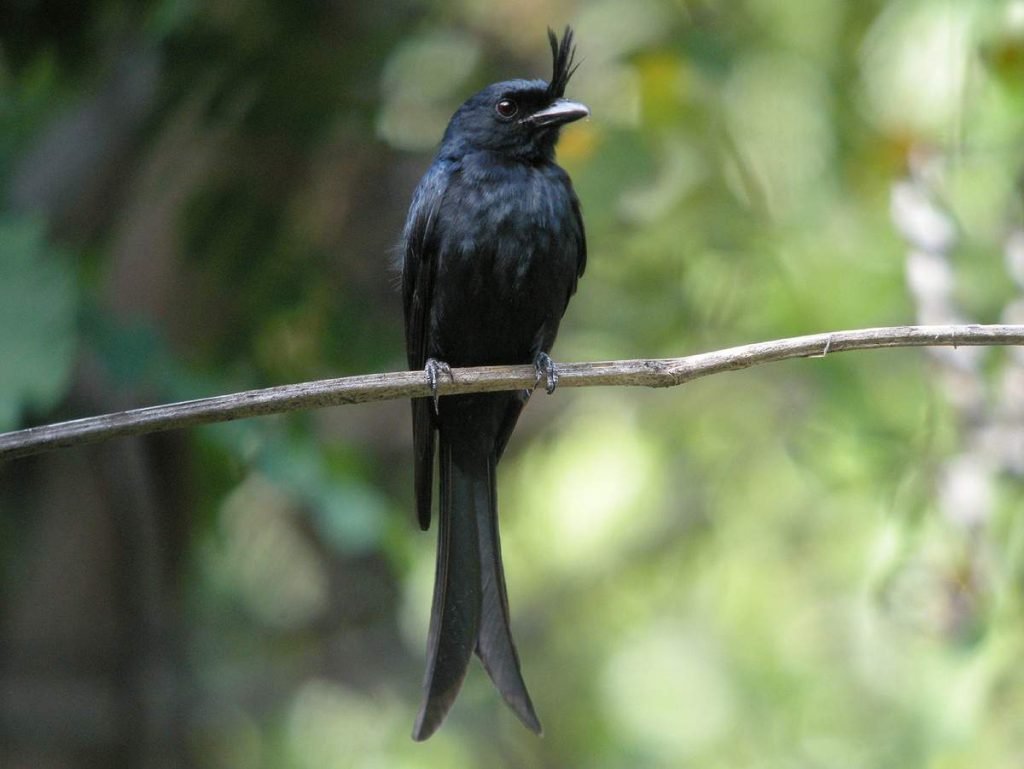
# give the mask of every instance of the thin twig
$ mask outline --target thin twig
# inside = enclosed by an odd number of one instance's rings
[[[362,402],[429,396],[430,391],[423,371],[405,371],[331,379],[260,389],[79,419],[0,434],[0,461],[113,438],[290,411]],[[877,328],[832,332],[763,342],[678,358],[558,364],[559,387],[610,386],[670,387],[713,374],[791,358],[820,357],[848,350],[928,346],[989,346],[1024,345],[1024,325],[940,325]],[[451,381],[445,376],[438,381],[440,395],[533,388],[536,378],[534,367],[527,365],[453,369]]]

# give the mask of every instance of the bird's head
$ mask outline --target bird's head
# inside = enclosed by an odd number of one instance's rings
[[[549,28],[548,32],[553,58],[553,73],[550,80],[513,80],[492,84],[468,99],[453,115],[441,144],[441,152],[457,156],[472,151],[490,151],[520,159],[552,158],[561,126],[590,115],[590,110],[585,105],[564,98],[565,87],[576,68],[572,28],[566,27],[561,42]]]

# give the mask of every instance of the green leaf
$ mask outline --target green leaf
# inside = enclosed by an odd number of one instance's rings
[[[32,218],[7,216],[0,218],[0,431],[17,427],[20,416],[28,410],[43,411],[53,407],[64,394],[69,383],[76,350],[75,318],[77,301],[74,274],[65,256],[57,252],[46,240],[43,222]]]

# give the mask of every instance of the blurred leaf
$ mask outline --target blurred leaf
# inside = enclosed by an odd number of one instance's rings
[[[77,343],[75,321],[77,298],[74,281],[75,277],[66,257],[48,244],[43,223],[37,219],[8,217],[0,218],[0,430],[14,428],[25,411],[44,412],[57,404],[69,384]]]
[[[365,552],[379,545],[385,528],[385,505],[378,491],[356,478],[345,478],[332,475],[324,459],[323,449],[310,440],[294,440],[287,442],[271,442],[262,449],[257,463],[269,478],[309,505],[313,522],[324,540],[342,553],[354,553]]]
[[[480,59],[480,48],[474,40],[461,35],[445,32],[432,32],[404,42],[390,56],[382,78],[382,88],[385,98],[378,120],[377,132],[380,137],[396,148],[411,150],[424,150],[436,146],[451,114],[461,100],[456,97]]]

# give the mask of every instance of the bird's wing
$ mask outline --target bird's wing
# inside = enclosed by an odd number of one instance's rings
[[[583,276],[586,267],[587,259],[587,247],[585,231],[580,204],[575,192],[571,190],[571,196],[573,217],[576,230],[577,262],[577,279]],[[574,292],[576,286],[574,281],[573,288]]]
[[[411,370],[424,369],[428,356],[428,325],[438,258],[435,240],[435,222],[452,174],[456,169],[454,164],[436,161],[424,176],[415,192],[404,230],[404,254],[402,284],[408,366]],[[436,442],[436,425],[431,398],[419,398],[412,401],[414,448],[414,477],[418,522],[423,530],[430,528],[433,470]]]
[[[416,189],[404,229],[404,256],[402,282],[408,362],[410,369],[421,369],[425,366],[427,357],[427,328],[437,261],[436,245],[434,241],[436,218],[452,175],[456,168],[454,164],[436,161],[427,172]]]

